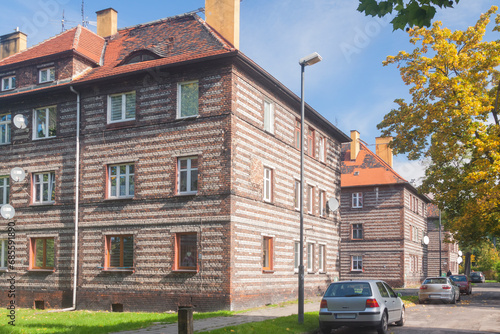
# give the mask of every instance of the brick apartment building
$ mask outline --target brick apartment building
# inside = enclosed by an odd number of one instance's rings
[[[427,234],[427,205],[431,202],[428,198],[418,193],[414,187],[392,169],[392,151],[388,145],[390,138],[376,138],[376,155],[362,142],[358,131],[351,131],[352,142],[342,145],[341,201],[340,205],[341,215],[341,279],[382,279],[394,286],[399,287],[420,284],[427,274],[427,247],[422,240]]]
[[[2,222],[15,226],[15,266],[9,269],[3,253],[0,271],[0,302],[7,304],[8,275],[16,275],[16,304],[21,307],[52,308],[76,307],[82,309],[163,311],[189,305],[197,310],[238,309],[297,298],[299,240],[298,183],[300,179],[300,98],[238,50],[237,22],[219,16],[239,17],[239,0],[226,0],[222,11],[220,1],[207,0],[206,22],[193,12],[118,30],[116,10],[108,9],[98,12],[97,34],[80,25],[23,51],[27,36],[20,32],[2,36],[2,49],[11,52],[0,61],[0,204],[10,204],[17,210],[14,218]],[[306,105],[305,212],[305,296],[321,293],[329,282],[339,277],[339,213],[327,211],[326,199],[340,196],[340,145],[351,140],[315,110]],[[25,171],[27,177],[17,183],[10,175],[16,166]],[[8,234],[5,228],[0,230],[2,249],[6,250]]]

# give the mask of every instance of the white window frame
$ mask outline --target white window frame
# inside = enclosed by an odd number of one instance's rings
[[[108,95],[107,100],[107,123],[110,124],[128,121],[132,121],[136,119],[137,104],[136,103],[136,91],[130,91],[128,92],[113,94]],[[112,99],[116,97],[121,97],[121,117],[118,119],[112,120]],[[127,97],[133,96],[133,104],[134,106],[133,117],[127,117]]]
[[[300,203],[301,199],[300,195],[301,183],[299,180],[295,180],[294,183],[294,209],[296,210],[300,210]]]
[[[199,114],[199,84],[198,80],[192,80],[194,81],[190,81],[178,83],[177,88],[177,117],[178,119],[187,118],[197,117]],[[182,90],[183,86],[191,85],[192,84],[196,84],[197,86],[197,104],[196,102],[197,108],[196,113],[192,115],[187,115],[183,116],[182,113]]]
[[[7,77],[3,77],[1,83],[1,90],[3,91],[12,90],[16,88],[16,76],[5,76]],[[7,85],[4,84],[7,82]]]
[[[33,139],[42,139],[55,138],[57,135],[50,135],[50,125],[51,116],[50,118],[51,113],[54,113],[55,121],[55,125],[54,132],[57,133],[57,110],[55,106],[50,106],[48,107],[38,108],[34,110],[33,115]],[[40,113],[45,113],[45,120],[44,124],[39,124],[37,115]],[[45,129],[44,132],[45,132],[43,136],[38,136],[38,127],[40,126]]]
[[[0,141],[0,145],[7,144],[11,143],[11,128],[12,116],[9,112],[5,114],[0,114]],[[5,130],[2,135],[2,133],[1,129],[5,127]],[[5,120],[2,120],[2,116],[3,118],[5,115]]]
[[[319,213],[320,217],[326,217],[326,192],[327,191],[321,190],[319,192]]]
[[[352,240],[363,240],[364,238],[364,227],[362,223],[356,223],[351,225],[351,229],[352,237],[351,235]],[[355,238],[354,230],[358,231],[357,233],[357,237]],[[361,238],[359,238],[359,231],[361,231]],[[356,226],[359,225],[360,227],[355,229],[355,225]]]
[[[123,163],[121,164],[116,164],[108,165],[108,194],[107,198],[111,199],[126,198],[133,198],[135,193],[135,165],[132,163]],[[113,192],[112,185],[112,178],[116,178],[116,184]],[[121,195],[120,190],[123,185],[125,187],[125,193]],[[122,166],[125,166],[125,172],[122,174],[120,170]],[[111,171],[115,168],[116,172],[114,175]],[[131,180],[132,182],[132,192],[131,189]],[[124,184],[121,181],[123,178]]]
[[[264,167],[263,174],[263,200],[266,202],[272,202],[273,194],[273,169],[268,167]]]
[[[55,172],[48,172],[34,173],[33,176],[33,192],[32,190],[33,196],[33,204],[51,204],[55,202]],[[43,198],[43,194],[46,189],[49,196],[48,200]],[[44,174],[48,177],[48,181],[43,181]],[[54,198],[51,197],[54,192]]]
[[[45,67],[47,68],[40,69],[39,72],[39,83],[43,83],[55,81],[55,67]],[[43,81],[42,77],[44,73],[46,75],[46,79],[44,80]]]
[[[266,100],[264,100],[264,130],[270,133],[274,134],[274,105],[275,104],[270,101]]]
[[[320,135],[319,137],[318,148],[318,158],[320,162],[326,162],[326,139],[324,136]]]
[[[311,185],[307,185],[307,213],[309,214],[313,214],[314,200],[314,187]]]
[[[355,192],[357,193],[352,193],[352,208],[362,208],[363,206],[363,193],[361,192]]]
[[[299,241],[295,241],[294,244],[294,272],[298,272],[298,270],[300,263],[300,243]]]
[[[307,272],[314,272],[314,244],[312,243],[307,243]]]
[[[0,180],[3,180],[0,185],[0,194],[1,192],[3,198],[3,202],[0,202],[0,208],[3,204],[4,205],[9,203],[10,185],[10,177],[8,176],[0,176]]]
[[[363,256],[358,255],[355,255],[351,256],[351,271],[363,271]]]
[[[196,171],[197,179],[199,181],[199,156],[190,156],[188,157],[179,157],[177,160],[177,194],[196,194],[198,191],[198,181],[196,184],[196,189],[192,189],[192,173]],[[181,180],[183,173],[185,173],[186,181],[186,190],[181,190]],[[186,168],[181,168],[181,161],[187,161]],[[192,161],[197,159],[196,163],[196,167],[192,167]]]
[[[8,250],[8,239],[0,239],[0,270],[7,270],[8,266],[7,260]]]
[[[318,271],[321,272],[325,272],[325,266],[326,254],[325,249],[326,249],[325,245],[320,244],[319,246],[318,244]]]

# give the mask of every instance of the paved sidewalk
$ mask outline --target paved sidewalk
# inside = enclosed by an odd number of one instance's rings
[[[208,331],[229,326],[238,325],[251,322],[257,322],[291,315],[298,314],[298,304],[292,304],[292,305],[268,307],[250,310],[246,312],[230,317],[218,317],[194,321],[194,331]],[[145,328],[136,330],[116,332],[120,334],[178,334],[178,330],[177,323],[173,324],[167,324],[155,325]],[[319,304],[322,297],[316,297],[307,300],[304,306],[304,312],[310,312],[319,311]]]

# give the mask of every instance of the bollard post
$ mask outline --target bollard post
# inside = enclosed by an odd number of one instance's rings
[[[193,334],[193,312],[192,307],[186,306],[184,307],[179,307],[178,312],[178,334]]]

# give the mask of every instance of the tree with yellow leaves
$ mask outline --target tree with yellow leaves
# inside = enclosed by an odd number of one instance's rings
[[[446,214],[448,222],[446,226],[458,241],[465,247],[488,236],[500,236],[500,126],[498,116],[500,89],[500,41],[486,42],[483,38],[490,18],[498,9],[494,6],[478,20],[476,24],[464,31],[452,31],[442,27],[441,22],[435,22],[431,28],[409,29],[410,40],[416,47],[411,54],[401,50],[396,56],[389,56],[383,65],[398,64],[403,81],[410,86],[411,103],[400,99],[396,100],[398,107],[386,115],[378,128],[383,130],[383,135],[394,137],[393,146],[396,153],[407,153],[410,160],[424,159],[429,161],[421,191],[434,194],[436,203]],[[500,16],[496,17],[495,31],[500,31]]]

